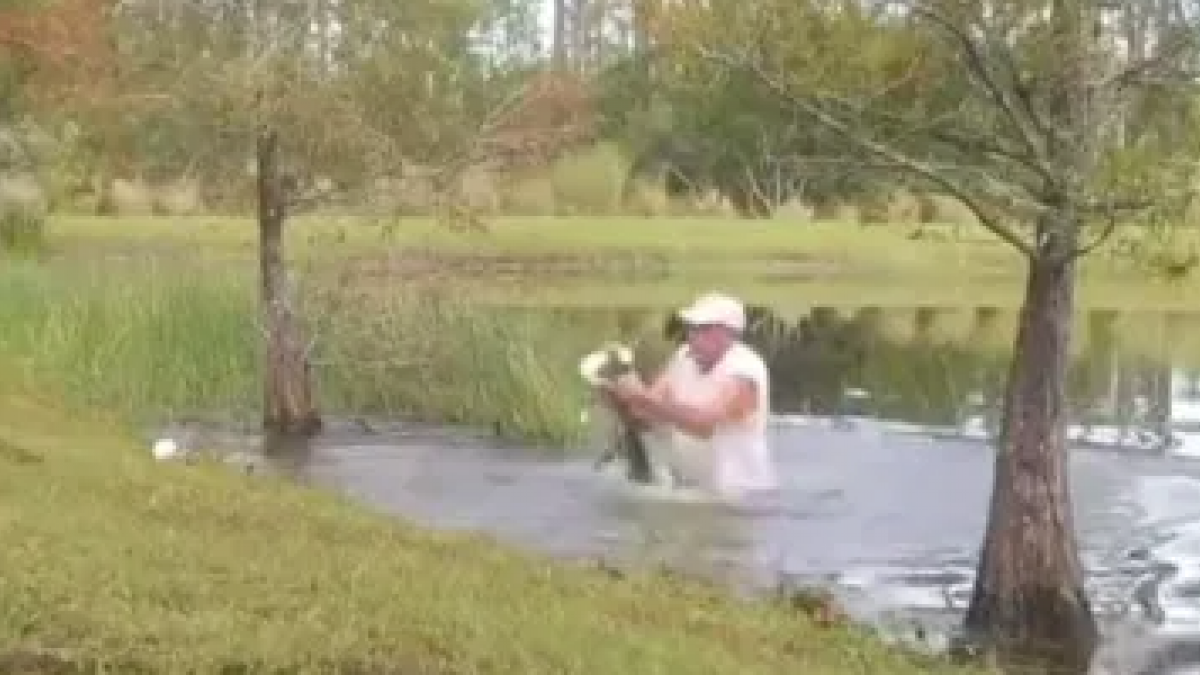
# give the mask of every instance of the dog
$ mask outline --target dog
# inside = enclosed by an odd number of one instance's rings
[[[632,482],[640,484],[650,484],[655,482],[654,466],[643,436],[648,426],[636,417],[622,404],[606,392],[599,391],[600,401],[614,416],[614,431],[611,441],[594,464],[598,469],[613,461],[623,460],[626,466],[626,477]],[[610,345],[586,358],[581,366],[586,378],[594,382],[611,382],[630,374],[636,374],[632,350],[620,345]]]

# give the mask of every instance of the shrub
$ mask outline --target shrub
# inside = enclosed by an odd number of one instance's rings
[[[26,173],[0,177],[0,251],[15,256],[39,256],[45,246],[45,233],[48,207],[45,192],[33,177]]]

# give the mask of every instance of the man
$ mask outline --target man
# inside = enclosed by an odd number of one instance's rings
[[[746,324],[745,308],[740,301],[722,293],[707,293],[679,313],[686,329],[686,342],[678,350],[649,389],[635,377],[625,377],[608,386],[610,393],[633,414],[654,426],[671,431],[672,469],[723,497],[735,499],[776,488],[776,477],[766,432],[770,409],[769,371],[761,356],[740,340]]]

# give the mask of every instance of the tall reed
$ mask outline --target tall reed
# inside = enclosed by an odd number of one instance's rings
[[[220,413],[241,422],[257,419],[260,401],[260,334],[253,276],[236,268],[216,269],[155,263],[131,263],[72,269],[54,265],[10,264],[0,268],[0,356],[18,361],[32,375],[59,387],[80,403],[105,405],[143,423],[187,414]],[[415,292],[392,294],[373,291],[366,296],[335,293],[302,305],[315,340],[314,358],[322,407],[329,414],[404,417],[484,428],[510,439],[565,448],[581,436],[579,416],[586,394],[576,372],[577,357],[597,340],[598,332],[570,316],[475,305],[466,300]]]
[[[413,291],[401,293],[377,293],[368,298],[309,313],[333,318],[320,357],[323,390],[329,399],[342,402],[348,410],[389,415],[404,414],[431,421],[485,427],[500,437],[560,445],[580,439],[579,413],[586,393],[577,373],[577,360],[596,335],[566,316],[521,309],[473,304],[466,300]]]

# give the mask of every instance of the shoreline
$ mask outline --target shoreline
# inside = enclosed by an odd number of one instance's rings
[[[0,438],[30,458],[0,471],[0,503],[11,516],[0,521],[8,545],[0,555],[11,583],[2,591],[10,611],[0,624],[7,646],[0,663],[21,663],[30,672],[84,671],[103,662],[129,671],[237,667],[256,673],[278,668],[301,673],[357,668],[364,672],[614,672],[763,673],[795,672],[854,673],[864,668],[897,674],[981,672],[891,648],[855,627],[825,625],[774,604],[747,602],[693,580],[640,572],[614,575],[523,551],[485,536],[432,531],[372,511],[344,496],[275,479],[243,476],[222,466],[159,463],[109,416],[64,411],[55,400],[7,385],[0,387]]]

